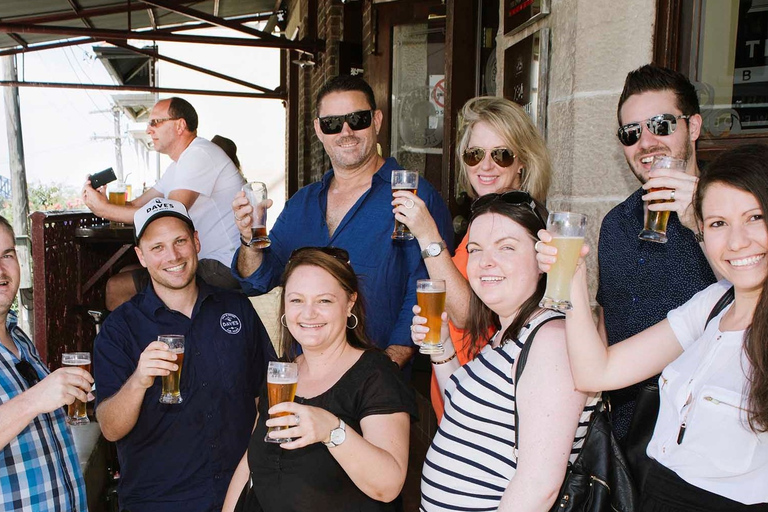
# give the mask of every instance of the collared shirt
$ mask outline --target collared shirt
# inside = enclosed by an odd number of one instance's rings
[[[331,236],[326,223],[327,196],[333,175],[333,169],[326,173],[320,181],[302,188],[289,200],[269,234],[272,244],[265,250],[262,265],[252,274],[242,279],[236,271],[238,252],[235,253],[232,265],[233,273],[247,294],[256,295],[265,293],[279,284],[279,280],[292,251],[305,246],[333,246],[343,248],[349,252],[351,264],[359,278],[367,314],[367,334],[373,342],[382,348],[392,345],[411,345],[410,327],[413,314],[411,309],[416,302],[416,279],[428,278],[417,241],[393,242],[390,237],[394,227],[391,186],[391,171],[401,168],[393,158],[388,158],[372,178],[370,187],[349,210]],[[425,202],[437,225],[441,235],[452,252],[453,246],[452,226],[450,214],[444,202],[432,185],[420,178],[417,195]]]
[[[39,415],[3,449],[0,461],[0,511],[6,512],[87,511],[85,486],[70,427],[66,423],[66,415],[63,407],[52,412]],[[5,403],[30,388],[15,368],[15,364],[21,361],[0,343],[0,403]],[[22,358],[32,364],[41,380],[50,373],[40,358],[33,343],[18,326],[16,314],[10,311],[6,321],[6,326]]]
[[[675,212],[670,213],[667,229],[668,242],[664,244],[639,240],[638,235],[643,228],[644,214],[642,196],[647,192],[639,189],[607,214],[602,223],[598,247],[599,281],[597,300],[603,309],[609,344],[614,344],[628,338],[665,319],[668,312],[689,300],[694,294],[715,282],[715,277],[692,231],[683,226]],[[614,428],[621,439],[626,435],[634,408],[634,401],[641,385],[636,385],[625,389],[611,392]]]
[[[716,303],[732,285],[724,279],[697,294],[682,306],[670,312],[666,318],[684,352],[665,368],[659,380],[660,406],[658,418],[647,453],[687,482],[708,491],[745,504],[767,503],[768,498],[768,432],[752,432],[747,418],[749,381],[752,366],[744,349],[744,330],[720,331],[720,321],[729,309],[730,304],[707,324],[706,320]]]
[[[181,404],[160,404],[161,378],[156,378],[152,386],[146,390],[137,423],[129,433],[117,442],[118,456],[121,468],[119,491],[120,507],[134,511],[190,512],[220,510],[233,472],[246,450],[256,415],[255,401],[265,376],[267,362],[277,359],[263,325],[247,299],[241,294],[214,288],[198,279],[199,293],[190,318],[167,308],[155,293],[152,284],[109,316],[95,342],[94,355],[94,374],[97,385],[98,400],[104,400],[116,393],[136,369],[141,352],[161,334],[184,334],[185,351],[180,380]]]

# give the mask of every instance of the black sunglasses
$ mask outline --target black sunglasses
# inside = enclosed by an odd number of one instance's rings
[[[40,381],[39,375],[31,363],[24,359],[21,360],[21,361],[15,364],[15,368],[26,382],[30,388],[36,384]]]
[[[325,134],[337,134],[342,131],[345,121],[352,130],[356,131],[366,129],[370,127],[372,122],[372,110],[364,110],[350,113],[343,115],[320,117],[318,118],[321,131]]]
[[[317,247],[308,246],[293,250],[289,258],[289,261],[303,252],[311,250],[319,251],[331,256],[340,261],[349,265],[351,265],[349,254],[345,249],[331,246],[327,247]]]
[[[507,167],[513,164],[515,159],[515,155],[512,150],[504,147],[496,148],[490,150],[491,157],[494,162],[501,167]],[[482,162],[486,154],[486,149],[478,147],[473,147],[471,148],[467,148],[462,154],[462,158],[465,164],[469,166],[474,166]]]
[[[491,204],[496,201],[500,201],[513,206],[524,206],[528,208],[532,211],[546,229],[546,222],[541,216],[532,197],[527,192],[516,190],[500,193],[491,193],[480,197],[473,202],[471,206],[471,213],[474,215],[478,210]]]
[[[618,130],[617,134],[620,141],[623,145],[628,147],[637,143],[641,137],[642,133],[642,124],[645,124],[651,133],[657,136],[667,136],[673,134],[677,128],[677,119],[688,119],[690,115],[660,114],[640,122],[632,123],[623,126]]]

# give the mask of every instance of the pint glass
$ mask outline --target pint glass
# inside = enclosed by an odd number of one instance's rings
[[[419,175],[417,171],[401,170],[393,170],[391,176],[391,183],[392,191],[401,190],[405,190],[417,194]],[[414,239],[414,236],[406,225],[396,220],[394,230],[391,236],[392,240],[405,241]]]
[[[86,411],[86,404],[80,400],[76,399],[73,403],[68,405],[67,416],[66,420],[69,425],[84,425],[90,423]],[[66,353],[62,354],[62,366],[76,366],[90,373],[91,371],[91,355],[87,352],[76,352],[72,353]]]
[[[442,324],[441,315],[445,311],[446,289],[446,285],[444,280],[434,279],[417,280],[417,301],[418,305],[421,309],[420,315],[427,319],[426,325],[429,329],[421,346],[419,352],[423,354],[440,354],[444,352],[441,336],[441,328]]]
[[[242,189],[245,195],[253,209],[251,216],[252,221],[251,234],[252,246],[261,249],[267,248],[271,245],[271,241],[268,236],[266,227],[267,211],[267,188],[265,184],[261,182],[249,182],[244,185]]]
[[[549,214],[547,222],[547,230],[553,237],[551,244],[557,248],[557,258],[547,275],[547,284],[544,296],[539,306],[563,312],[573,309],[570,299],[571,283],[578,261],[580,251],[584,241],[587,217],[582,214],[567,212],[554,212]]]
[[[298,365],[293,363],[270,361],[268,366],[267,379],[269,406],[270,408],[279,403],[286,402],[292,402],[295,396],[298,379]],[[273,438],[269,437],[269,432],[287,429],[287,425],[278,427],[269,427],[267,434],[264,439],[265,442],[276,443],[280,443],[292,441],[292,438]],[[271,415],[270,418],[274,418],[289,415],[290,413],[285,412]]]
[[[184,335],[160,335],[157,340],[167,344],[171,352],[177,355],[175,363],[178,367],[176,371],[172,371],[166,376],[162,376],[162,390],[160,399],[160,403],[169,404],[177,404],[183,401],[180,392],[180,377],[182,369],[184,357],[184,343],[185,339]]]
[[[108,200],[110,204],[121,206],[125,206],[127,199],[127,190],[126,185],[123,181],[117,180],[108,192]],[[110,227],[121,227],[125,225],[120,222],[110,221]]]
[[[642,230],[638,237],[643,240],[660,243],[666,243],[668,240],[666,232],[670,211],[654,211],[648,210],[643,230]],[[655,156],[652,165],[651,169],[673,169],[685,171],[686,167],[686,160],[667,156]],[[668,202],[673,202],[673,200],[652,200],[649,204],[654,204]],[[661,188],[651,188],[649,191],[653,192],[667,189]]]

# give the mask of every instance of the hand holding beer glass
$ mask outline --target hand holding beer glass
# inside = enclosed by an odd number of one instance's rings
[[[417,171],[401,170],[393,170],[391,176],[391,187],[393,192],[397,190],[407,190],[417,195],[419,175]],[[415,238],[408,227],[404,224],[395,219],[395,224],[391,239],[397,241],[403,241],[412,240]],[[413,200],[409,207],[406,203],[406,208],[413,208]]]
[[[182,403],[183,399],[180,393],[180,377],[182,369],[184,357],[184,343],[185,339],[184,335],[159,335],[157,341],[165,343],[169,347],[169,351],[177,355],[175,362],[178,368],[174,371],[170,371],[169,375],[162,377],[162,390],[160,399],[160,403],[169,404],[177,404]]]
[[[571,282],[575,272],[585,235],[587,217],[582,214],[567,212],[554,212],[549,214],[547,222],[547,231],[553,236],[550,244],[557,248],[557,259],[547,274],[547,284],[544,296],[538,306],[563,312],[573,309],[570,299],[571,293]]]
[[[67,417],[66,420],[69,425],[84,425],[90,423],[89,419],[86,412],[86,403],[76,398],[73,403],[68,405]],[[66,353],[62,354],[62,366],[76,366],[90,373],[91,371],[91,355],[87,352],[76,352],[72,353]]]
[[[639,239],[653,242],[662,243],[666,243],[668,240],[666,232],[668,220],[670,215],[670,210],[654,211],[648,209],[645,221],[644,228],[639,235]],[[685,172],[687,161],[669,156],[657,156],[654,157],[651,170],[662,169],[673,169]],[[672,199],[663,199],[651,200],[649,204],[655,204],[669,202],[674,202],[674,189],[672,189]],[[661,190],[671,190],[664,188],[652,188],[648,191],[653,192]]]
[[[271,361],[268,366],[267,377],[267,383],[269,403],[270,408],[280,403],[293,401],[295,396],[298,379],[298,365],[294,363]],[[293,441],[289,438],[273,438],[269,436],[269,432],[284,430],[291,427],[285,426],[268,427],[264,441],[271,443],[281,443]],[[270,415],[270,419],[288,415],[291,413],[285,412]]]
[[[268,201],[266,184],[259,182],[250,182],[241,187],[252,208],[251,219],[251,246],[261,249],[269,247],[271,242],[267,234],[266,226]]]
[[[444,351],[441,335],[441,330],[442,322],[441,315],[445,311],[446,291],[446,285],[445,280],[437,279],[422,279],[417,281],[417,302],[420,309],[420,315],[427,319],[426,325],[429,329],[423,342],[418,351],[423,354],[442,354]]]

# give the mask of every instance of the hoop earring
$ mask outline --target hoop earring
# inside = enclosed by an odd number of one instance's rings
[[[347,328],[350,329],[354,329],[358,326],[359,322],[358,318],[354,313],[350,313],[349,317],[347,318],[353,318],[354,320],[354,325],[351,325],[351,327],[347,321]]]
[[[287,328],[287,323],[286,325],[285,319],[286,315],[284,314],[280,317],[280,321],[281,325]]]

